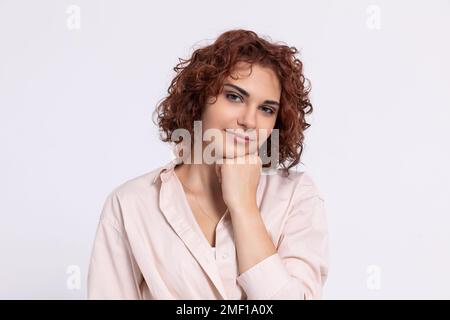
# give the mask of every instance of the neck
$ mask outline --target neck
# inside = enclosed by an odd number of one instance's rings
[[[184,184],[193,192],[198,195],[210,196],[214,198],[221,194],[221,186],[218,179],[215,169],[215,164],[187,164],[183,163],[176,167],[177,174]]]

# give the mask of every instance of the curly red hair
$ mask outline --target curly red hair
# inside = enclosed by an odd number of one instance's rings
[[[190,59],[179,59],[179,63],[173,69],[176,73],[168,89],[168,96],[161,101],[154,112],[157,116],[157,124],[160,130],[160,139],[165,142],[172,142],[171,138],[174,130],[180,128],[186,129],[193,135],[194,121],[201,120],[203,109],[207,102],[209,97],[216,97],[220,92],[224,81],[231,73],[237,62],[245,62],[271,68],[276,73],[281,85],[281,94],[280,107],[274,128],[279,130],[279,163],[289,176],[289,169],[298,164],[303,150],[304,131],[311,125],[305,121],[306,114],[311,114],[313,109],[308,96],[311,88],[310,81],[303,76],[303,63],[295,56],[298,52],[298,48],[288,46],[282,43],[273,43],[258,36],[254,31],[238,29],[225,32],[219,36],[213,44],[195,50]],[[266,142],[269,157],[270,155],[270,135]]]

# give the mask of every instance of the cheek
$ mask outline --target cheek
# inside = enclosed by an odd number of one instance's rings
[[[205,111],[202,117],[202,125],[203,129],[206,129],[213,128],[217,127],[218,116],[216,111],[212,108],[206,110]]]
[[[273,126],[274,125],[270,124],[269,125],[262,127],[261,128],[258,132],[258,140],[262,143],[264,143],[270,136],[273,130]]]
[[[203,125],[208,124],[209,127],[221,128],[225,128],[224,124],[228,123],[229,120],[236,116],[233,113],[233,109],[228,107],[227,103],[223,101],[219,98],[216,103],[210,105],[206,108],[204,113],[202,117]]]

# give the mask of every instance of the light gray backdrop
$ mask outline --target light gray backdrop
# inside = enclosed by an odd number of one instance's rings
[[[74,0],[0,1],[0,219],[0,299],[84,299],[86,295],[86,277],[91,248],[101,208],[107,194],[122,182],[157,168],[171,159],[170,149],[159,140],[150,116],[158,101],[164,97],[179,57],[188,58],[195,48],[211,42],[222,32],[232,28],[246,28],[299,48],[307,76],[314,86],[311,97],[315,109],[311,128],[307,130],[303,162],[324,194],[329,218],[331,241],[331,267],[323,298],[343,299],[450,298],[450,155],[448,138],[450,134],[450,1],[260,1],[126,1]]]

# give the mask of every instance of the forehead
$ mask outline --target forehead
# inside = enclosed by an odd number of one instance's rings
[[[239,61],[231,71],[231,75],[227,77],[224,83],[231,83],[239,86],[250,93],[250,98],[254,97],[263,99],[280,100],[281,86],[278,78],[275,72],[271,68],[262,66],[258,64],[249,65],[251,64]]]

